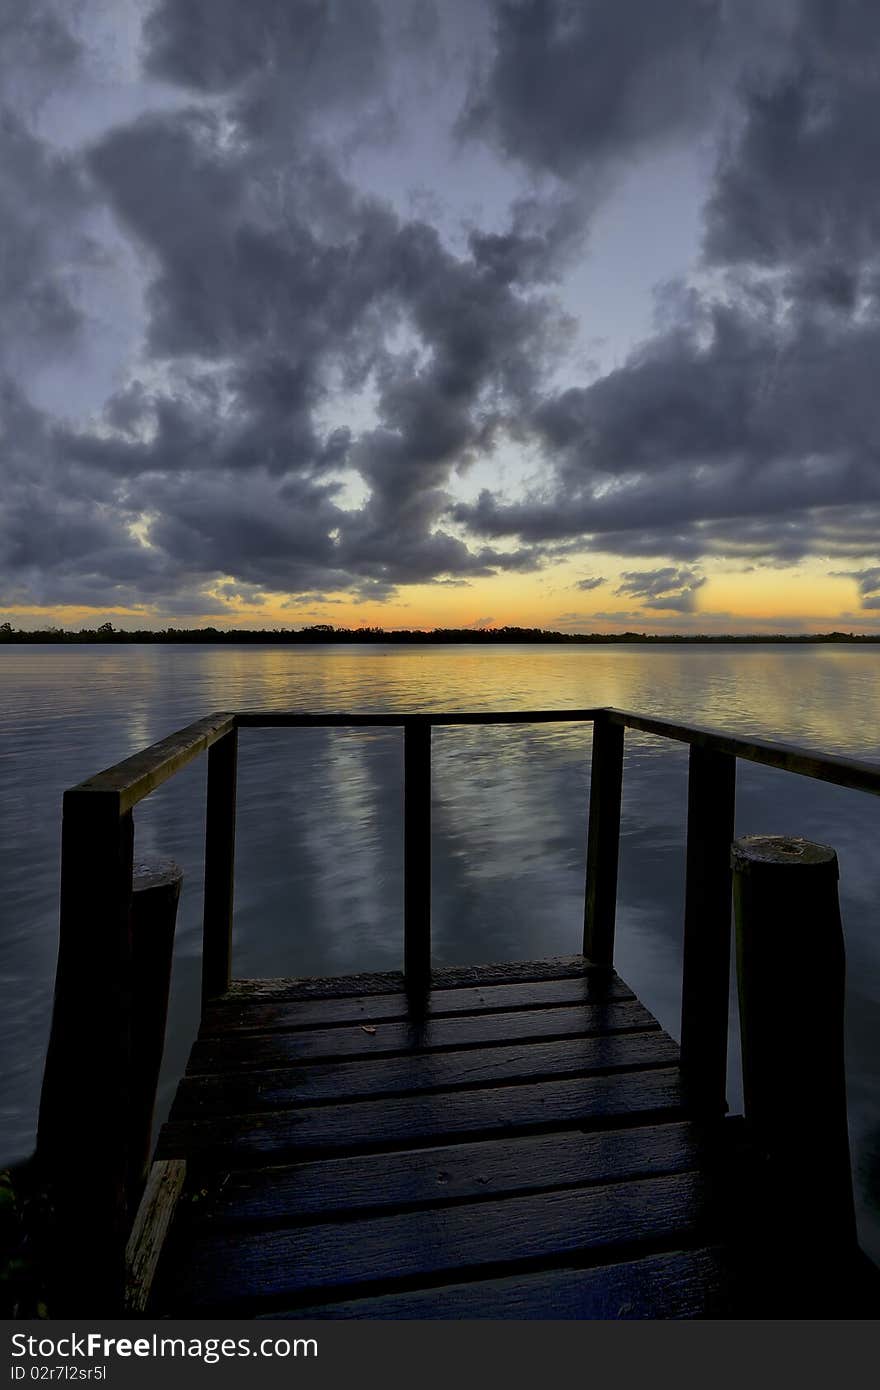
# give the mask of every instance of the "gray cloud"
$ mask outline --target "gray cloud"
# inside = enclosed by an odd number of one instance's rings
[[[563,0],[500,0],[493,6],[497,47],[490,67],[474,85],[460,125],[464,134],[488,136],[505,152],[537,170],[548,169],[564,177],[578,172],[586,163],[595,167],[630,155],[635,147],[651,146],[693,124],[705,113],[723,52],[721,7],[712,0],[667,0],[662,6],[641,0],[620,0],[613,6],[593,1],[576,5]]]
[[[816,257],[820,267],[829,266],[831,295],[845,295],[852,265],[876,257],[880,226],[880,198],[875,175],[880,149],[880,134],[875,117],[877,94],[876,47],[880,30],[880,16],[871,0],[853,0],[831,5],[825,0],[802,0],[783,71],[772,84],[751,81],[742,133],[721,160],[716,186],[707,206],[706,250],[710,260],[726,264],[749,261],[771,266]]]
[[[110,403],[110,419],[129,429],[150,414],[156,434],[146,447],[141,440],[70,439],[76,457],[118,470],[149,475],[149,496],[180,509],[186,484],[156,485],[156,471],[209,471],[216,495],[224,494],[223,471],[265,469],[287,479],[350,464],[369,485],[370,496],[360,511],[343,514],[329,506],[331,490],[310,496],[302,512],[306,568],[321,562],[352,581],[384,586],[535,564],[531,548],[518,557],[469,547],[436,527],[448,501],[444,489],[452,468],[490,445],[500,410],[523,409],[535,399],[542,361],[552,351],[559,317],[549,304],[520,294],[478,258],[459,259],[443,248],[436,232],[421,221],[402,223],[388,208],[348,191],[341,199],[339,174],[304,153],[301,162],[310,175],[301,189],[288,188],[280,219],[254,205],[254,153],[248,144],[230,152],[221,147],[217,117],[191,112],[147,119],[108,137],[93,153],[92,166],[122,219],[155,255],[158,271],[151,287],[149,342],[153,352],[235,362],[223,371],[227,408],[218,426],[218,384],[184,369],[178,390],[148,400],[142,387]],[[353,387],[374,379],[381,425],[353,442],[345,429],[321,440],[312,426],[315,407],[325,399],[332,368]],[[286,531],[289,573],[279,573],[271,558],[276,546],[249,546],[245,526],[238,555],[232,526],[233,512],[218,549],[240,566],[262,565],[262,583],[291,585],[296,579],[300,536]],[[310,224],[325,195],[335,204],[336,238],[323,240]],[[400,323],[430,357],[425,363],[417,350],[389,351],[385,330]],[[179,553],[189,531],[168,516],[151,534]],[[204,499],[201,485],[187,513],[198,517]],[[200,547],[206,565],[218,547]]]
[[[557,555],[592,547],[634,559],[620,590],[661,612],[692,613],[702,578],[690,567],[713,555],[781,565],[809,555],[874,556],[880,531],[880,218],[875,68],[880,12],[869,0],[723,4],[708,0],[574,5],[558,0],[497,0],[483,68],[474,77],[459,128],[535,178],[490,225],[472,224],[454,251],[429,215],[405,217],[348,176],[353,152],[400,128],[400,64],[442,83],[442,24],[431,5],[265,0],[158,0],[143,32],[144,67],[180,100],[108,130],[83,156],[55,151],[20,98],[23,71],[36,105],[78,71],[82,51],[59,6],[37,1],[0,16],[0,273],[3,508],[0,551],[3,602],[190,603],[254,602],[267,591],[316,597],[336,589],[379,601],[409,582],[459,585],[500,572],[535,571]],[[656,331],[615,370],[589,384],[547,387],[572,330],[553,290],[582,250],[591,215],[621,173],[664,145],[702,140],[718,157],[705,211],[704,278],[660,289]],[[45,417],[27,396],[31,364],[74,355],[88,324],[81,277],[106,254],[94,231],[109,211],[138,253],[147,281],[144,357],[109,396],[99,418],[70,424]],[[487,487],[474,504],[452,503],[453,477],[508,443],[540,446],[546,466],[538,488],[511,504]],[[853,569],[865,609],[876,607],[880,592]],[[221,575],[234,580],[214,601],[205,592]],[[588,576],[572,586],[588,592],[603,581]],[[364,501],[344,502],[353,479]]]
[[[835,571],[831,572],[832,577],[848,578],[856,582],[860,597],[861,606],[863,610],[880,609],[880,567],[874,567],[857,571]]]
[[[485,109],[473,108],[470,122],[526,163],[569,173],[634,148],[642,137],[630,106],[650,50],[651,26],[670,19],[653,76],[687,70],[679,104],[659,105],[652,135],[669,133],[699,108],[699,83],[724,70],[732,103],[736,83],[745,107],[724,142],[706,212],[705,261],[726,276],[704,292],[670,285],[658,300],[658,332],[620,368],[592,384],[546,398],[531,421],[546,451],[553,482],[532,498],[505,506],[487,490],[474,505],[455,508],[456,519],[489,537],[516,536],[531,543],[572,536],[611,552],[692,560],[717,553],[789,562],[812,552],[859,554],[877,550],[880,420],[874,382],[880,363],[878,191],[872,174],[877,158],[875,54],[880,36],[880,11],[868,2],[834,7],[812,0],[780,7],[769,21],[754,6],[568,6],[537,2],[500,6],[498,55],[482,89]],[[763,34],[769,41],[764,60],[751,63]],[[617,33],[627,20],[637,32],[629,42]],[[571,55],[571,79],[566,60],[553,72],[566,44]],[[613,98],[604,89],[605,76],[618,84]]]
[[[319,112],[360,106],[382,92],[382,79],[387,76],[381,8],[371,0],[361,0],[354,6],[339,0],[251,0],[245,8],[235,0],[159,0],[144,24],[145,66],[148,73],[190,90],[208,94],[235,93],[237,116],[250,134],[265,134],[296,121],[311,121]]]
[[[646,608],[688,613],[696,610],[696,594],[706,581],[705,576],[701,576],[690,570],[671,567],[663,567],[652,571],[624,571],[622,577],[622,582],[615,591],[619,595],[643,598]]]
[[[599,587],[605,582],[602,576],[596,577],[586,577],[574,583],[572,587],[582,591],[590,591]]]
[[[80,44],[66,25],[60,7],[43,0],[34,0],[33,4],[0,12],[0,283],[0,370],[22,378],[35,364],[74,350],[84,318],[77,294],[77,271],[98,254],[86,223],[92,200],[76,159],[52,149],[33,129],[33,121],[48,93],[75,75],[81,58]]]
[[[144,32],[147,70],[193,93],[229,96],[226,107],[201,103],[143,116],[101,137],[69,179],[77,190],[86,173],[138,247],[151,274],[143,371],[108,398],[100,425],[46,427],[43,449],[71,505],[101,506],[113,521],[115,543],[100,566],[82,554],[80,598],[73,571],[40,589],[89,601],[99,581],[121,602],[137,594],[170,595],[182,584],[194,592],[227,572],[243,584],[287,592],[344,588],[381,600],[400,584],[540,567],[540,549],[471,548],[441,526],[451,472],[491,448],[497,428],[537,400],[542,370],[567,328],[555,306],[534,296],[566,227],[564,209],[545,219],[534,199],[515,208],[510,231],[492,240],[473,233],[469,255],[454,256],[426,222],[401,220],[386,204],[357,192],[296,112],[363,111],[379,95],[386,56],[381,12],[373,4],[359,7],[355,23],[345,6],[262,4],[242,28],[240,6],[165,0],[152,11]],[[375,387],[379,426],[356,435],[350,427],[320,428],[316,419],[340,384],[344,391]],[[336,501],[344,467],[359,472],[369,491],[362,508],[344,511]],[[32,524],[27,506],[9,512],[8,529]],[[19,593],[23,550],[8,545]],[[389,347],[390,333],[403,332],[404,347]],[[58,568],[47,548],[47,574]]]
[[[623,367],[587,387],[570,389],[543,402],[533,414],[533,425],[554,466],[557,494],[504,506],[487,492],[474,505],[455,509],[456,518],[489,536],[517,535],[531,543],[580,534],[609,551],[694,559],[707,554],[770,555],[793,560],[822,547],[833,553],[877,548],[865,512],[880,503],[876,448],[880,437],[880,404],[873,383],[880,364],[880,318],[872,305],[857,315],[826,315],[825,306],[799,300],[790,312],[790,286],[784,284],[757,294],[747,282],[732,284],[726,301],[685,302],[677,322],[642,346]]]

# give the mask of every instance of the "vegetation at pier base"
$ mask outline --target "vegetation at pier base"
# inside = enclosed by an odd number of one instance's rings
[[[649,634],[630,631],[619,633],[568,633],[536,628],[509,626],[474,629],[439,628],[428,631],[417,629],[383,629],[379,627],[340,628],[324,623],[293,629],[198,628],[120,629],[107,622],[95,629],[65,630],[61,628],[14,629],[9,622],[0,623],[0,644],[328,644],[386,644],[419,645],[464,644],[487,646],[505,644],[733,644],[776,643],[799,644],[822,643],[880,643],[880,634],[857,634],[837,631],[811,634]]]
[[[51,1226],[50,1203],[46,1192],[38,1178],[34,1161],[30,1160],[10,1169],[0,1170],[0,1319],[47,1317],[45,1281],[43,1273],[47,1233]]]

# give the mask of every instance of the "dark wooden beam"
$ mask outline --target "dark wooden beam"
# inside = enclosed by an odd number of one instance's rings
[[[702,1113],[718,1119],[726,1109],[726,1072],[730,980],[731,922],[731,884],[730,853],[734,830],[736,759],[732,755],[694,744],[690,749],[689,774],[682,1008],[682,1062]]]
[[[735,757],[880,796],[880,765],[758,738],[747,738],[729,734],[723,730],[681,723],[609,707],[605,712],[609,719],[623,726],[672,740],[709,748]]]
[[[595,965],[610,966],[613,962],[621,804],[624,727],[599,713],[594,722],[588,829],[584,938],[584,955]]]
[[[234,878],[234,855],[237,769],[237,729],[233,727],[223,738],[213,744],[208,757],[202,973],[202,1006],[228,989],[231,976]]]
[[[429,989],[431,980],[431,764],[431,727],[427,719],[407,722],[404,743],[404,977],[408,992],[420,995]]]
[[[132,813],[120,813],[120,797],[116,793],[74,789],[65,793],[62,830],[61,901],[59,948],[53,1018],[42,1089],[37,1141],[37,1161],[51,1196],[55,1220],[49,1275],[53,1316],[120,1315],[124,1285],[124,1252],[129,1216],[126,1199],[132,998],[132,948],[130,915],[133,851]]]
[[[399,727],[424,721],[437,726],[462,725],[546,723],[589,722],[594,718],[595,709],[533,710],[458,712],[433,711],[417,714],[402,711],[376,712],[281,710],[255,710],[238,711],[234,716],[237,727]]]
[[[116,795],[120,813],[130,810],[141,799],[171,777],[195,757],[231,731],[236,723],[232,713],[218,713],[197,721],[92,777],[71,790]]]

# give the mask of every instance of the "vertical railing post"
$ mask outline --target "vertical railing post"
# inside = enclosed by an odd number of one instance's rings
[[[237,727],[215,742],[208,753],[202,978],[202,1006],[228,989],[231,975],[237,763]]]
[[[419,996],[429,989],[431,969],[431,820],[431,724],[426,718],[411,715],[405,724],[404,743],[404,974],[407,990]]]
[[[734,832],[736,761],[735,756],[693,744],[690,750],[689,765],[681,1039],[681,1060],[697,1108],[708,1117],[720,1117],[726,1109],[726,1079],[730,982],[731,894],[730,850]]]
[[[594,717],[587,853],[584,935],[583,954],[596,965],[612,966],[613,962],[621,807],[624,726],[600,710]]]
[[[760,1162],[754,1222],[769,1251],[768,1269],[779,1268],[772,1256],[781,1252],[807,1300],[823,1300],[846,1280],[857,1247],[847,1121],[844,1042],[845,957],[838,897],[838,863],[834,849],[798,838],[775,836],[746,836],[735,840],[732,850],[745,1119]]]
[[[55,1221],[49,1277],[52,1316],[120,1315],[124,1288],[124,1251],[130,1215],[126,1202],[131,1028],[131,909],[133,825],[131,811],[121,811],[119,793],[75,789],[65,793],[63,805],[60,932],[54,1008],[41,1097],[36,1160],[50,1195]]]

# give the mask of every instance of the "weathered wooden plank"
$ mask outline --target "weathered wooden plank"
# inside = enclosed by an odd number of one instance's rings
[[[639,1116],[683,1117],[687,1097],[678,1069],[674,1068],[398,1098],[197,1121],[168,1122],[159,1137],[158,1156],[200,1156],[203,1161],[245,1166],[326,1152],[402,1148],[505,1131],[511,1133],[581,1124],[592,1127],[638,1121]]]
[[[692,1169],[706,1156],[706,1143],[694,1124],[675,1123],[584,1133],[578,1130],[455,1144],[441,1147],[340,1158],[258,1170],[220,1171],[213,1180],[206,1178],[210,1195],[192,1206],[189,1221],[208,1221],[213,1226],[261,1222],[276,1224],[294,1218],[331,1217],[337,1213],[430,1205],[513,1193],[614,1182],[631,1177],[655,1176]]]
[[[593,709],[521,710],[495,712],[399,711],[369,713],[336,711],[316,712],[296,710],[273,710],[254,709],[238,711],[235,716],[236,722],[240,727],[400,727],[420,719],[435,725],[463,725],[583,722],[590,722],[597,712]]]
[[[239,1034],[199,1039],[193,1047],[188,1068],[189,1076],[250,1068],[262,1070],[335,1058],[379,1056],[401,1052],[428,1051],[563,1037],[657,1028],[656,1020],[634,999],[605,1004],[448,1017],[424,1021],[380,1022],[375,1024],[310,1029],[291,1033]]]
[[[472,1088],[483,1085],[536,1081],[546,1077],[611,1072],[677,1064],[679,1057],[678,1045],[660,1029],[640,1033],[618,1034],[493,1048],[411,1054],[376,1060],[340,1062],[287,1069],[184,1078],[179,1086],[171,1116],[173,1120],[269,1111],[322,1102],[340,1102],[401,1094]]]
[[[182,1305],[202,1310],[297,1298],[314,1303],[319,1290],[351,1290],[479,1269],[500,1273],[500,1267],[555,1262],[565,1256],[586,1263],[590,1255],[673,1240],[677,1247],[709,1233],[712,1213],[707,1184],[698,1174],[690,1173],[591,1188],[520,1197],[276,1231],[227,1231],[195,1240],[170,1273],[169,1312]]]
[[[224,712],[208,716],[191,724],[72,788],[77,793],[112,793],[118,796],[120,811],[125,812],[177,772],[196,756],[234,729],[235,715]]]
[[[231,1001],[256,997],[287,1002],[310,999],[344,998],[358,995],[406,992],[403,971],[381,972],[365,972],[347,976],[246,978],[231,980],[227,998]],[[433,989],[442,989],[540,980],[559,979],[580,975],[597,969],[579,953],[530,961],[493,962],[476,965],[433,967],[431,975]]]
[[[735,757],[880,796],[880,765],[838,755],[825,754],[818,751],[757,738],[747,738],[730,734],[721,729],[685,724],[614,708],[602,711],[611,719],[628,727],[669,739],[709,748]]]
[[[201,1036],[234,1033],[242,1030],[265,1032],[350,1023],[367,1024],[383,1020],[402,1020],[408,1018],[409,1006],[406,994],[402,993],[358,996],[347,999],[309,1000],[291,1002],[258,996],[231,999],[228,995],[210,1004],[205,1013],[201,1028]],[[434,990],[425,998],[424,1015],[434,1018],[462,1013],[480,1013],[524,1008],[551,1007],[564,1004],[595,1003],[608,999],[633,999],[633,993],[616,974],[598,970],[565,979]]]
[[[258,1319],[440,1319],[548,1319],[609,1320],[722,1318],[730,1316],[728,1279],[722,1250],[710,1248],[654,1256],[595,1268],[565,1268],[437,1287],[300,1308],[289,1313],[258,1314]]]
[[[124,1307],[127,1313],[142,1313],[146,1309],[166,1238],[182,1191],[186,1175],[186,1164],[184,1160],[175,1159],[155,1162],[152,1166],[127,1244],[125,1256],[126,1274]]]
[[[129,1211],[133,1211],[141,1198],[149,1172],[153,1148],[153,1120],[165,1039],[177,911],[183,875],[179,866],[172,860],[135,860],[133,867],[130,923],[132,942],[131,978],[132,982],[130,1038],[131,1048],[130,1074],[128,1078],[129,1108],[127,1202]]]

